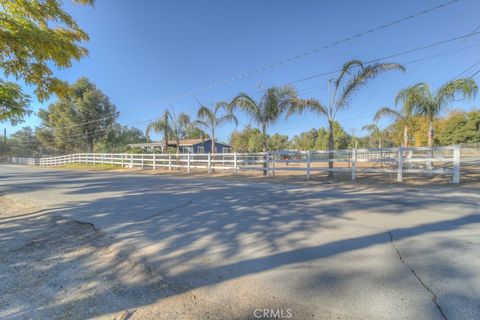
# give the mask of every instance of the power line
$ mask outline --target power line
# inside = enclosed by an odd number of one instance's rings
[[[480,64],[480,60],[479,60],[472,65],[463,71],[455,77],[454,78],[454,79],[458,79],[459,78],[463,75],[467,73],[469,71],[476,67],[476,66]]]
[[[480,67],[476,72],[472,74],[469,78],[473,78],[474,77],[478,74],[480,73]]]
[[[423,46],[407,50],[397,53],[392,54],[378,58],[373,59],[365,62],[364,65],[368,65],[384,60],[431,48],[445,44],[449,43],[469,37],[480,34],[480,31],[478,31],[473,33],[469,33],[465,35],[455,37],[445,40],[433,43]],[[294,84],[317,78],[338,73],[342,69],[338,69],[332,71],[320,73],[292,81],[284,84],[285,85]],[[468,47],[451,50],[445,53],[441,53],[418,59],[416,59],[403,64],[406,65],[423,61],[453,52],[464,50],[471,48],[479,44],[476,44]],[[155,117],[150,119],[129,123],[126,125],[130,125],[158,120],[161,117]],[[71,137],[75,137],[88,136],[89,132],[68,136]],[[111,130],[111,128],[94,132],[94,134],[104,132]],[[263,91],[256,91],[251,94],[261,93]],[[105,118],[101,118],[94,121],[100,121]]]
[[[203,87],[180,94],[160,101],[152,105],[152,106],[169,103],[181,99],[185,97],[194,95],[214,88],[223,85],[257,74],[293,61],[299,60],[307,56],[318,53],[319,51],[331,48],[347,42],[352,41],[365,36],[393,26],[419,17],[461,1],[462,0],[451,0],[444,3],[398,19],[353,35],[310,50],[294,56],[280,60],[274,63],[268,64],[250,71],[239,74],[231,78],[216,82]],[[79,123],[71,126],[73,127],[82,125],[87,123],[91,123],[101,121],[105,119],[116,117],[116,115],[109,115],[109,116],[89,122]],[[476,34],[474,30],[469,36]]]
[[[197,94],[207,90],[239,80],[259,73],[305,57],[317,53],[322,50],[328,49],[339,45],[365,36],[379,31],[426,14],[453,4],[461,0],[452,0],[447,2],[399,19],[390,22],[370,29],[365,31],[322,46],[282,60],[277,61],[276,63],[268,64],[248,72],[242,73],[229,79],[223,80],[203,87],[198,89],[183,93],[168,99],[156,103],[155,105],[167,103],[189,96]],[[469,35],[475,34],[474,32]]]

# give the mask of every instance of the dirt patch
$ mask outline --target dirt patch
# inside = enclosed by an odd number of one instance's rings
[[[15,216],[19,214],[26,214],[33,213],[38,208],[37,204],[31,201],[30,202],[24,201],[16,201],[6,197],[0,194],[0,218],[3,217]]]

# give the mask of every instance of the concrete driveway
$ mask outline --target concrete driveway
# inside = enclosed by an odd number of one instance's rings
[[[328,319],[480,319],[480,193],[478,189],[449,186],[416,188],[393,185],[383,187],[324,185],[291,185],[230,179],[196,179],[159,175],[148,175],[107,172],[82,172],[2,165],[0,169],[0,192],[12,198],[33,200],[40,209],[34,215],[59,215],[94,224],[96,228],[112,235],[120,246],[134,246],[137,255],[146,262],[149,268],[173,287],[175,294],[189,292],[211,304],[213,308],[237,315],[241,318],[256,318],[255,309],[283,310],[283,317]]]

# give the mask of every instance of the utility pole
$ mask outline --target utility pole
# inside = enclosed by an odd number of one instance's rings
[[[355,142],[355,148],[357,148],[357,141],[355,135],[355,128],[352,128],[352,142]]]

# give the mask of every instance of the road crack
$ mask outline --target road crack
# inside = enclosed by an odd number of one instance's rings
[[[405,262],[398,247],[396,245],[394,241],[393,233],[389,230],[387,230],[389,234],[391,244],[395,250],[402,264],[409,269],[414,276],[424,288],[428,291],[432,298],[432,300],[439,312],[443,318],[443,319],[448,320],[448,319],[444,312],[442,308],[439,304],[437,300],[437,296],[425,283],[419,276],[411,266]]]
[[[192,204],[192,200],[189,200],[189,201],[185,203],[175,207],[164,210],[154,214],[148,216],[138,220],[138,221],[142,221],[147,220],[158,215],[165,213],[181,208],[188,206],[191,204]]]

